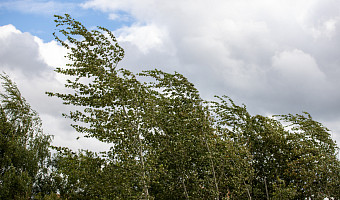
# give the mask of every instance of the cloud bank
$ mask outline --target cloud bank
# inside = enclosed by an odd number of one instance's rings
[[[339,38],[340,2],[333,0],[298,0],[278,1],[257,0],[249,2],[245,0],[235,1],[187,1],[175,0],[170,2],[147,0],[91,0],[82,4],[83,8],[99,10],[115,17],[114,20],[120,20],[119,13],[128,13],[135,22],[131,25],[115,31],[116,35],[126,51],[127,58],[122,64],[137,70],[156,67],[169,71],[178,71],[186,75],[198,87],[205,98],[210,98],[215,94],[221,95],[226,94],[241,103],[245,103],[252,113],[267,114],[310,112],[318,120],[330,124],[340,123],[340,92],[338,88],[340,84],[340,55]],[[340,142],[340,128],[332,125],[331,129],[337,133],[333,136]]]
[[[244,103],[252,114],[261,114],[265,115],[310,112],[315,119],[322,122],[333,131],[333,137],[340,143],[340,60],[340,1],[332,0],[292,0],[280,1],[256,0],[250,1],[242,0],[218,1],[188,0],[159,1],[151,0],[89,0],[79,5],[84,9],[91,9],[101,13],[107,13],[108,19],[129,23],[121,28],[112,30],[125,50],[125,58],[120,65],[134,71],[157,68],[169,72],[177,71],[183,74],[197,86],[203,98],[212,99],[214,95],[228,95],[239,104]],[[62,57],[66,52],[55,42],[46,43],[28,33],[22,33],[13,26],[8,25],[0,27],[0,70],[4,70],[14,78],[23,94],[41,115],[48,131],[56,130],[56,143],[70,144],[74,148],[84,148],[85,143],[69,141],[77,137],[66,124],[71,123],[60,117],[60,113],[65,112],[66,108],[59,101],[43,95],[45,91],[63,90],[63,78],[53,72],[54,66],[63,66],[67,61]],[[6,5],[0,3],[0,7]]]

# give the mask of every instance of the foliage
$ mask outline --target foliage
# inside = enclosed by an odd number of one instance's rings
[[[220,98],[221,103],[214,102],[217,115],[218,123],[226,129],[226,133],[239,145],[247,147],[251,154],[251,166],[254,171],[254,173],[250,183],[251,187],[251,196],[256,199],[269,199],[273,198],[286,199],[294,199],[317,198],[334,197],[339,198],[339,194],[337,191],[340,181],[338,177],[340,172],[339,161],[336,156],[338,148],[332,139],[328,129],[318,122],[314,121],[308,113],[304,113],[304,115],[279,115],[275,118],[271,118],[258,115],[252,116],[247,112],[245,107],[240,107],[234,104],[232,100],[226,101],[225,98]]]
[[[26,199],[41,192],[47,193],[51,191],[42,190],[42,188],[46,186],[44,183],[47,172],[47,163],[50,155],[49,148],[51,137],[43,134],[41,127],[41,121],[37,113],[33,110],[22,96],[16,85],[10,80],[8,76],[4,74],[0,74],[1,83],[2,86],[0,96],[0,199]]]
[[[339,198],[338,188],[339,184],[339,161],[336,157],[337,148],[327,129],[312,119],[309,114],[299,115],[282,115],[270,118],[258,115],[253,116],[248,113],[245,106],[237,106],[229,97],[217,97],[217,101],[207,102],[202,99],[194,85],[179,73],[170,74],[157,70],[150,70],[135,74],[123,68],[117,68],[118,62],[122,60],[124,52],[111,32],[103,27],[89,31],[80,23],[68,16],[55,16],[60,35],[54,34],[57,41],[71,51],[67,57],[72,61],[65,69],[57,68],[56,72],[69,76],[65,86],[71,89],[72,93],[47,93],[62,99],[64,103],[79,106],[77,110],[64,115],[75,122],[72,126],[87,137],[91,137],[112,144],[111,150],[98,155],[87,151],[75,153],[67,149],[59,149],[56,161],[59,177],[63,181],[60,190],[63,197],[70,199],[244,199],[298,199],[332,197]]]
[[[124,51],[110,31],[102,27],[89,31],[79,22],[67,15],[55,17],[59,33],[54,33],[55,39],[70,51],[67,57],[71,62],[64,68],[57,68],[56,71],[69,77],[65,85],[71,93],[47,92],[48,95],[61,98],[65,104],[74,105],[77,109],[64,116],[74,121],[72,127],[83,135],[111,144],[111,149],[106,152],[96,153],[85,150],[74,152],[68,148],[54,147],[54,158],[50,157],[50,146],[51,136],[44,135],[41,126],[41,120],[21,95],[16,85],[5,75],[0,75],[3,81],[0,96],[0,199],[173,199],[320,199],[329,198],[340,199],[339,189],[340,181],[340,162],[337,158],[338,148],[329,134],[329,130],[306,113],[294,115],[290,114],[267,117],[259,115],[252,116],[244,106],[237,106],[228,96],[216,97],[216,101],[204,101],[195,86],[179,73],[167,73],[156,69],[144,71],[136,74],[123,68],[118,68],[118,63],[124,58]]]

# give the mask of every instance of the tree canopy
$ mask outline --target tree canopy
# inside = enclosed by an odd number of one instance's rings
[[[308,112],[301,115],[282,115],[267,117],[259,115],[253,116],[248,113],[245,106],[238,106],[228,97],[217,97],[217,101],[204,101],[192,83],[179,73],[167,73],[156,69],[134,73],[118,66],[124,55],[124,51],[112,33],[107,29],[100,27],[96,30],[89,31],[79,22],[66,15],[56,17],[58,32],[54,34],[57,41],[70,50],[67,57],[73,62],[65,68],[57,68],[57,72],[70,77],[65,86],[72,89],[73,93],[47,93],[60,98],[66,103],[80,107],[66,116],[75,122],[72,126],[81,133],[112,145],[111,150],[99,156],[88,152],[81,152],[77,154],[71,154],[61,150],[60,155],[62,163],[70,161],[85,163],[80,169],[75,168],[69,173],[61,167],[62,173],[71,179],[75,178],[81,183],[80,175],[75,177],[76,173],[83,173],[87,163],[93,162],[88,179],[72,190],[85,198],[91,192],[98,198],[138,199],[296,199],[334,197],[339,198],[338,188],[339,184],[339,161],[336,157],[338,149],[327,128],[312,119]],[[94,186],[86,181],[103,183],[103,189],[90,189]]]
[[[337,158],[338,148],[332,139],[329,130],[307,113],[279,115],[273,116],[251,115],[244,105],[239,106],[227,96],[217,97],[212,102],[202,99],[196,87],[185,77],[177,72],[169,73],[154,69],[135,73],[118,66],[124,55],[124,51],[111,31],[101,26],[94,30],[90,30],[66,14],[55,19],[58,30],[54,35],[56,40],[69,51],[67,58],[71,61],[65,68],[57,68],[56,72],[68,76],[65,86],[70,93],[47,92],[48,95],[62,99],[64,104],[72,105],[77,108],[63,115],[73,121],[72,128],[86,136],[111,144],[110,150],[98,153],[85,150],[75,152],[67,148],[54,147],[56,153],[53,157],[49,166],[48,178],[44,179],[51,186],[39,191],[50,195],[58,193],[60,199],[296,199],[320,199],[329,198],[340,199],[339,189],[340,181],[340,162]],[[49,137],[40,135],[41,131],[33,123],[37,116],[26,103],[20,104],[4,98],[1,105],[1,138],[18,132],[40,136],[40,146],[37,160],[41,161],[46,160]],[[2,175],[0,187],[8,187],[12,182],[8,181],[17,168],[1,166],[9,175]],[[5,158],[3,152],[13,151],[17,146],[29,152],[31,145],[21,145],[13,138],[4,141],[13,142],[15,147],[2,147],[1,152],[1,159]],[[28,170],[26,174],[18,176],[24,192],[32,182],[28,182],[38,173],[36,169],[31,177]],[[25,194],[18,191],[17,196],[30,197]],[[6,166],[13,166],[14,159]],[[18,155],[26,157],[24,153]]]
[[[41,127],[41,121],[38,115],[30,106],[22,96],[16,85],[9,78],[6,74],[0,74],[1,85],[0,96],[0,199],[26,199],[44,193],[50,193],[49,184],[48,169],[50,154],[49,148],[52,137],[44,134]]]

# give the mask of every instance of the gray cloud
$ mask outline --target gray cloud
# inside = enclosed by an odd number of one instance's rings
[[[91,8],[118,15],[122,11],[131,15],[137,21],[132,26],[116,31],[116,36],[124,35],[125,38],[136,36],[141,33],[136,24],[141,28],[152,27],[152,33],[161,33],[156,37],[161,40],[155,45],[149,46],[148,52],[140,48],[144,41],[125,40],[121,43],[126,47],[127,59],[123,61],[122,66],[129,66],[133,69],[139,70],[141,65],[161,68],[168,71],[178,71],[184,74],[198,87],[205,98],[210,98],[215,94],[221,95],[225,93],[240,103],[245,103],[252,113],[267,114],[299,113],[303,111],[310,112],[317,120],[325,122],[334,128],[334,136],[340,143],[339,128],[335,126],[335,121],[340,123],[340,92],[338,88],[340,84],[340,49],[339,45],[340,2],[335,0],[314,0],[310,1],[298,0],[290,0],[282,2],[258,0],[249,2],[244,0],[238,1],[172,1],[168,3],[161,2],[129,0],[125,1],[105,0],[90,0],[82,5],[86,8]]]
[[[120,65],[137,72],[147,69],[158,68],[169,72],[178,71],[188,77],[197,87],[205,99],[212,99],[214,95],[228,95],[240,104],[245,103],[252,114],[277,114],[310,112],[315,119],[322,122],[334,131],[333,136],[340,143],[340,92],[338,88],[340,84],[340,33],[339,29],[340,17],[340,2],[335,0],[288,0],[283,2],[259,0],[249,1],[244,0],[232,1],[217,0],[212,2],[204,1],[184,1],[180,0],[168,1],[132,0],[91,0],[82,4],[83,8],[94,9],[108,13],[108,17],[117,20],[128,18],[137,20],[130,26],[126,26],[118,30],[113,30],[126,53],[125,58]],[[55,43],[44,43],[27,33],[22,33],[12,28],[11,36],[3,35],[4,31],[0,30],[0,68],[11,71],[24,95],[41,114],[48,130],[57,131],[56,142],[72,145],[75,149],[84,147],[85,141],[71,142],[76,136],[65,120],[60,117],[60,113],[68,110],[57,100],[46,97],[43,93],[49,91],[63,91],[62,78],[53,73],[53,67],[66,64],[61,57],[66,53]]]

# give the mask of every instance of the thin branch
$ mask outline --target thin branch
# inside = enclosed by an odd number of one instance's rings
[[[249,199],[249,200],[253,199],[251,197],[251,195],[246,183],[245,184],[245,180],[244,183],[246,187],[247,192]]]
[[[266,190],[267,200],[269,200],[269,195],[266,181],[266,178],[264,178],[265,188]]]
[[[184,178],[184,173],[182,176],[182,183],[184,190],[184,194],[185,192],[186,199],[189,199],[189,196],[185,185]]]

